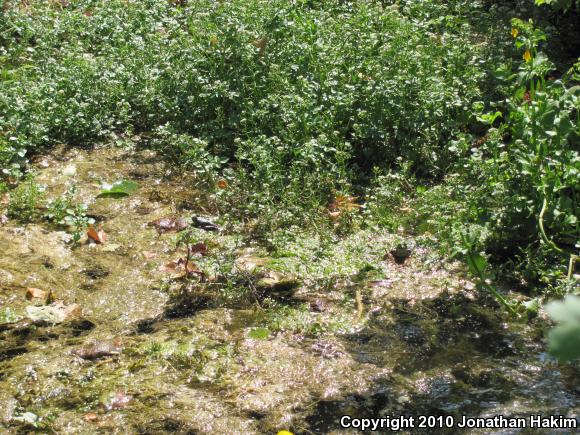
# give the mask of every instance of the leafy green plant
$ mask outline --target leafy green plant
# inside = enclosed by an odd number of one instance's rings
[[[64,218],[64,222],[72,228],[73,241],[78,242],[89,226],[95,222],[93,218],[87,216],[86,214],[87,208],[86,204],[76,204],[73,208],[67,209],[66,214]]]
[[[44,217],[53,224],[64,226],[68,226],[72,229],[73,241],[78,242],[90,224],[94,224],[94,219],[86,216],[87,206],[84,204],[75,203],[74,197],[76,190],[76,186],[74,185],[67,190],[63,196],[54,199],[48,203]]]
[[[71,214],[74,207],[74,196],[76,192],[76,186],[74,185],[67,189],[67,191],[61,196],[55,198],[48,202],[44,216],[49,221],[61,225],[65,224],[65,217],[70,214]]]
[[[559,254],[574,257],[573,249],[580,250],[580,226],[578,220],[578,207],[580,203],[580,191],[577,182],[580,171],[580,156],[577,148],[579,133],[580,88],[566,86],[566,81],[575,74],[574,67],[559,80],[547,80],[546,76],[553,69],[553,65],[538,49],[539,42],[545,39],[543,34],[529,23],[513,20],[514,29],[512,33],[516,38],[517,47],[525,50],[523,56],[524,60],[517,76],[517,86],[516,97],[509,101],[509,124],[515,146],[514,152],[519,164],[519,170],[534,188],[529,194],[535,205],[539,234],[544,243]],[[553,236],[548,235],[551,229]]]
[[[34,181],[34,175],[30,174],[25,181],[16,188],[10,192],[10,198],[7,210],[8,217],[16,219],[25,222],[30,222],[40,217],[44,196],[44,188]]]
[[[465,247],[463,254],[472,268],[477,261],[472,256],[485,253],[487,258],[517,279],[531,285],[540,283],[547,288],[559,287],[558,282],[572,278],[572,267],[580,247],[580,229],[577,218],[580,192],[577,180],[580,173],[578,122],[578,88],[574,85],[578,78],[578,64],[559,78],[553,77],[553,64],[541,51],[546,36],[529,21],[513,20],[511,33],[520,65],[515,73],[508,67],[496,71],[509,95],[505,102],[500,102],[486,115],[484,106],[477,104],[473,110],[480,121],[491,126],[479,139],[468,142],[466,137],[455,142],[454,146],[463,157],[447,175],[445,181],[420,193],[410,205],[419,219],[419,230],[436,235],[440,245],[450,251]],[[477,233],[476,243],[465,243],[465,233]]]

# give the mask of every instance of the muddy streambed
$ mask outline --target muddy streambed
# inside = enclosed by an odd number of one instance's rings
[[[348,274],[326,282],[308,277],[308,267],[292,269],[299,287],[290,296],[266,298],[236,288],[244,279],[229,285],[208,277],[205,283],[183,283],[159,271],[178,256],[175,233],[160,233],[147,223],[168,216],[190,219],[195,214],[218,220],[209,200],[190,178],[171,174],[153,151],[102,147],[91,150],[60,150],[38,161],[38,183],[45,185],[47,198],[60,195],[75,183],[77,200],[89,203],[88,211],[107,234],[106,244],[94,244],[84,238],[75,246],[68,231],[41,223],[24,225],[12,220],[0,226],[0,423],[2,433],[245,433],[275,433],[283,428],[298,433],[351,433],[340,428],[340,416],[375,417],[392,415],[525,416],[532,414],[577,416],[580,393],[577,369],[559,365],[545,353],[544,320],[510,323],[491,301],[480,300],[459,265],[432,261],[430,252],[418,248],[402,266],[386,256],[379,264],[381,278],[356,279]],[[78,304],[83,314],[56,324],[26,320],[26,290],[31,287],[50,291],[65,305]],[[245,238],[226,229],[216,234],[197,229],[192,233],[222,259],[214,262],[213,275],[220,274],[219,261],[251,259]],[[141,187],[130,197],[95,199],[103,182],[134,180]],[[395,241],[389,234],[361,238],[362,249],[387,252]]]

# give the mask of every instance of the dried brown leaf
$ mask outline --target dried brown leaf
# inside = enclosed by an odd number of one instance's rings
[[[199,254],[200,256],[204,256],[208,255],[208,249],[207,245],[203,242],[199,242],[190,246],[190,251],[191,255]]]
[[[35,300],[41,302],[45,304],[52,302],[53,297],[51,291],[47,291],[37,288],[32,288],[27,288],[26,297],[27,300]]]
[[[106,241],[106,234],[102,229],[102,228],[95,229],[93,225],[89,225],[87,232],[87,236],[96,243],[99,244],[104,244]]]

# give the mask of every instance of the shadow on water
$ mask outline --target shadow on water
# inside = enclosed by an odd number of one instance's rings
[[[379,311],[370,318],[364,329],[356,333],[344,336],[345,347],[358,362],[386,369],[388,374],[375,379],[373,388],[362,393],[347,394],[339,400],[320,400],[305,420],[310,431],[321,434],[340,429],[340,417],[346,415],[358,418],[374,418],[392,416],[453,416],[457,422],[464,415],[470,417],[502,415],[508,417],[524,417],[533,413],[545,415],[576,415],[580,394],[578,370],[571,366],[560,366],[545,354],[540,323],[508,323],[499,308],[495,307],[493,301],[470,300],[464,294],[443,294],[434,299],[413,303],[406,300],[392,301],[395,308],[387,312]],[[410,433],[433,433],[433,429],[415,429]],[[458,433],[458,428],[448,430],[438,429],[438,433]]]

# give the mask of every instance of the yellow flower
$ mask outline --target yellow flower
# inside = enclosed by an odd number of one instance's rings
[[[277,435],[294,435],[293,433],[286,430],[282,430],[278,432]]]
[[[511,34],[513,38],[517,38],[517,37],[519,33],[518,29],[516,28],[512,28],[511,33]]]
[[[530,51],[528,50],[526,50],[523,55],[523,58],[525,62],[529,62],[532,58],[532,55]]]

